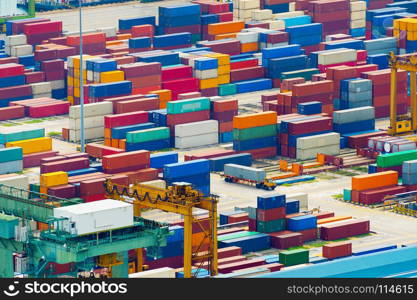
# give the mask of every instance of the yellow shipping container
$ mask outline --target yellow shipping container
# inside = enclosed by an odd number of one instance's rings
[[[73,63],[74,70],[75,69],[80,69],[80,61],[79,56],[74,56],[69,59],[72,59]],[[85,55],[83,55],[83,59],[85,62],[90,59],[96,58],[95,56]]]
[[[80,96],[80,89],[78,87],[74,87],[74,97],[75,97],[79,98]]]
[[[28,154],[42,152],[51,151],[52,149],[52,139],[49,137],[41,137],[43,138],[38,138],[25,140],[21,141],[17,141],[6,143],[6,148],[13,147],[21,147],[23,150],[23,154]]]
[[[106,72],[102,72],[100,75],[100,82],[102,83],[106,83],[113,82],[122,81],[125,79],[123,71],[110,71]]]
[[[231,69],[230,66],[231,65],[222,65],[218,67],[218,75],[222,75],[229,74]]]
[[[400,34],[400,30],[398,29],[394,29],[393,31],[393,35],[394,37],[398,37]]]
[[[218,82],[218,78],[212,78],[208,79],[204,79],[200,80],[200,89],[206,89],[211,88],[218,87],[219,83]]]
[[[81,72],[79,69],[74,69],[74,79],[75,79],[79,80]],[[85,69],[83,72],[84,79],[88,78],[87,77],[87,72]]]
[[[224,74],[226,75],[222,75],[218,76],[218,82],[219,86],[221,84],[225,84],[230,83],[230,74]]]
[[[218,60],[218,65],[221,66],[226,65],[230,65],[230,56],[228,54],[214,53],[210,53],[212,54],[207,54],[203,56],[214,58],[217,58]]]
[[[67,172],[59,171],[58,172],[54,172],[42,174],[40,177],[40,182],[41,186],[46,187],[51,187],[68,184],[68,176]]]
[[[413,41],[416,40],[416,32],[409,31],[405,32],[407,33],[407,40]]]
[[[406,18],[401,20],[403,21],[399,24],[405,23],[406,27],[406,29],[401,29],[404,27],[400,25],[400,29],[402,30],[413,31],[417,31],[417,20],[415,19],[410,18]]]

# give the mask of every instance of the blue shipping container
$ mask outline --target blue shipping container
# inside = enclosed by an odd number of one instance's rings
[[[205,159],[195,160],[191,161],[178,163],[168,164],[163,167],[164,178],[168,179],[172,179],[189,176],[205,173],[210,173],[210,167],[209,160]]]
[[[277,193],[273,193],[271,194],[259,196],[257,198],[257,208],[262,209],[270,209],[282,207],[285,207],[286,199],[286,195],[284,194]]]
[[[317,217],[312,215],[304,215],[306,216],[301,216],[289,218],[287,220],[287,229],[291,231],[301,231],[309,229],[312,229],[317,227]]]
[[[164,165],[168,164],[177,163],[178,161],[178,153],[176,152],[162,152],[164,153],[159,153],[151,154],[150,157],[150,166],[151,168],[160,169],[164,167]]]
[[[252,164],[252,155],[249,153],[242,153],[240,154],[236,154],[219,157],[209,159],[210,163],[210,171],[213,172],[220,172],[224,170],[224,165],[227,164],[231,164],[229,163],[247,166],[251,166]]]

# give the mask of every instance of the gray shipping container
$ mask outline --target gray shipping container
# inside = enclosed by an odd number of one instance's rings
[[[340,144],[336,145],[331,145],[317,148],[305,149],[297,149],[296,152],[296,158],[302,160],[312,159],[316,158],[317,153],[321,153],[329,155],[336,155],[340,154]]]
[[[359,93],[357,92],[371,91],[372,89],[372,81],[368,79],[363,79],[359,80],[349,81],[349,90],[350,92]]]
[[[12,161],[8,162],[0,163],[0,175],[5,174],[13,173],[17,172],[21,172],[23,169],[23,160],[15,160],[17,161]]]
[[[306,137],[300,138],[297,139],[297,142],[296,147],[301,150],[306,149],[318,148],[327,146],[332,145],[339,145],[340,143],[340,135],[341,134],[332,132],[332,133],[323,134]]]
[[[375,119],[375,108],[371,106],[367,106],[369,107],[363,107],[344,110],[339,111],[335,111],[333,114],[333,122],[336,124],[342,124],[355,122],[367,120],[371,119]]]
[[[417,172],[415,173],[403,173],[402,176],[402,183],[405,185],[416,185],[417,183]]]
[[[372,100],[372,92],[370,89],[369,91],[357,92],[350,92],[348,95],[348,100],[350,103],[353,102],[370,101]]]
[[[372,99],[367,99],[369,100],[354,102],[349,102],[349,109],[365,107],[373,105],[372,104]]]
[[[369,51],[382,49],[391,48],[396,48],[397,44],[397,41],[395,37],[385,37],[387,38],[382,38],[370,40],[365,40],[364,42],[365,50]]]
[[[412,160],[408,161],[404,161],[402,166],[402,170],[403,174],[406,173],[417,173],[417,160]]]
[[[224,174],[227,175],[236,177],[240,179],[252,180],[253,181],[259,182],[263,182],[266,177],[266,173],[265,170],[244,166],[233,164],[226,164],[224,167]]]

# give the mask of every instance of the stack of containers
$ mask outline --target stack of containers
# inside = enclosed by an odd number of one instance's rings
[[[341,135],[350,134],[356,132],[361,132],[373,130],[375,129],[375,108],[371,106],[335,111],[333,114],[333,130],[341,134]]]
[[[84,108],[85,139],[92,139],[103,138],[104,124],[104,116],[113,113],[113,108],[112,103],[108,102],[98,103],[86,104]],[[63,129],[63,135],[64,139],[69,141],[76,142],[80,141],[80,111],[81,107],[79,105],[75,105],[70,107],[69,114],[69,129]]]
[[[52,188],[65,185],[68,185],[68,176],[67,172],[59,171],[58,172],[54,172],[41,174],[40,179],[40,193],[43,194],[50,194],[50,193],[49,189]],[[75,187],[72,189],[75,190]]]
[[[199,88],[203,96],[216,96],[218,93],[218,59],[214,58],[206,57],[201,57],[193,60],[194,66],[194,74],[193,74],[195,78],[199,79]]]
[[[218,121],[214,120],[206,120],[208,121],[194,122],[185,124],[175,125],[175,148],[181,149],[197,147],[210,145],[218,143],[219,133],[219,125]]]
[[[187,32],[192,34],[192,40],[193,42],[197,41],[201,39],[201,10],[200,5],[196,4],[188,3],[187,4],[183,4],[163,6],[159,6],[159,21],[158,32],[161,34],[167,34]]]
[[[416,157],[417,150],[405,150],[407,151],[403,151],[391,153],[387,153],[378,155],[376,164],[377,168],[377,172],[392,170],[396,171],[399,175],[401,175],[402,169],[402,165],[404,161],[415,160],[417,156]]]
[[[51,151],[52,149],[52,139],[49,137],[39,137],[41,138],[36,138],[7,142],[5,145],[6,148],[17,147],[21,147],[24,155],[43,152]]]
[[[382,202],[386,195],[392,195],[404,192],[406,191],[405,187],[398,186],[398,173],[395,171],[387,171],[371,174],[353,176],[352,178],[351,201],[355,203],[359,203],[367,205],[372,205]]]
[[[120,66],[120,71],[123,71],[124,73],[125,80],[132,82],[132,94],[145,94],[151,91],[156,90],[160,90],[162,82],[162,74],[161,63],[157,62],[147,63],[143,63],[139,62],[132,64],[124,65]]]
[[[388,117],[390,113],[390,78],[391,70],[389,69],[375,71],[365,72],[361,74],[361,77],[367,79],[372,80],[373,92],[373,105],[375,108],[375,118],[381,118]],[[397,70],[397,114],[399,115],[407,113],[408,108],[409,98],[407,94],[407,72],[403,70]]]
[[[305,160],[312,159],[316,158],[318,153],[329,155],[340,155],[340,134],[336,133],[328,133],[308,137],[298,138],[296,142],[296,159],[301,160]]]
[[[5,174],[17,172],[21,172],[23,169],[23,152],[22,148],[18,147],[8,147],[10,148],[6,148],[0,149],[0,175]]]
[[[25,111],[25,115],[34,118],[38,118],[51,116],[68,114],[69,108],[69,103],[65,101],[62,101],[50,98],[35,98],[37,99],[15,101],[10,103],[11,106],[19,106],[23,107]]]
[[[284,1],[276,0],[261,0],[261,7],[264,9],[272,10],[273,14],[276,14],[288,12],[295,12],[295,7],[296,1],[288,0]]]
[[[66,97],[65,80],[65,72],[64,67],[65,63],[63,59],[57,59],[53,60],[48,60],[36,63],[35,71],[43,71],[45,75],[45,81],[49,81],[50,85],[51,93],[52,97],[61,99]],[[41,89],[41,93],[44,92]],[[49,92],[47,89],[45,92]]]
[[[246,152],[251,153],[254,159],[270,157],[276,156],[277,152],[277,112],[266,112],[244,115],[233,117],[233,149],[239,152]]]
[[[117,71],[117,63],[115,60],[111,59],[92,58],[87,60],[86,65],[87,75],[87,79],[88,83],[102,83],[118,81],[124,81],[124,76],[123,72]]]
[[[79,104],[80,96],[80,76],[81,68],[83,71],[83,83],[87,85],[87,61],[90,59],[95,58],[90,56],[85,56],[82,68],[80,63],[79,56],[71,56],[67,58],[67,91],[68,101],[72,104],[70,105],[75,105]]]
[[[332,126],[332,119],[325,114],[323,114],[316,116],[306,116],[295,114],[291,114],[284,118],[280,118],[278,122],[278,127],[280,152],[279,153],[283,156],[287,156],[292,158],[296,158],[297,150],[297,139],[308,136],[312,136],[331,132]]]
[[[287,113],[295,113],[297,109],[297,105],[300,103],[315,101],[320,101],[322,104],[322,111],[325,113],[330,114],[334,111],[333,103],[333,99],[332,99],[334,87],[333,81],[329,80],[322,80],[324,81],[309,82],[298,84],[293,85],[291,93],[286,98],[289,100],[285,101],[284,99],[285,111]]]
[[[103,32],[96,32],[94,33],[87,33],[82,35],[83,47],[83,52],[88,55],[95,55],[104,54],[106,49],[106,34]],[[80,45],[80,38],[78,34],[73,36],[67,36],[67,45],[74,47],[78,50]]]
[[[271,48],[288,45],[288,33],[274,30],[270,30],[270,31],[259,32],[259,46],[261,49],[266,48]]]
[[[389,55],[391,51],[395,53],[393,54],[397,54],[397,39],[394,37],[384,37],[386,38],[381,38],[377,39],[369,40],[364,41],[365,50],[367,51],[368,55],[372,55],[381,54]]]
[[[41,44],[45,40],[58,37],[62,34],[62,21],[46,21],[44,22],[23,24],[23,32],[27,37],[27,41],[30,45],[34,45]]]
[[[192,43],[192,34],[187,32],[182,32],[184,33],[175,33],[163,35],[155,36],[153,39],[153,48],[156,49],[161,49],[165,50],[178,49],[191,47]]]
[[[23,82],[24,78],[24,66],[19,64],[12,63],[8,64],[0,65],[0,81],[2,82],[0,85],[0,107],[7,107],[11,101],[27,99],[33,98],[31,85],[27,85]]]
[[[414,188],[417,184],[417,160],[410,160],[412,161],[407,161],[403,162],[402,167],[402,184],[406,186],[414,186]],[[409,190],[411,188],[407,187],[408,191]]]
[[[151,26],[151,27],[155,26],[156,22],[156,20],[155,16],[145,16],[141,17],[123,18],[118,20],[118,26],[120,33],[132,33],[132,36],[136,37],[134,27],[145,26]]]
[[[28,45],[27,43],[27,39],[25,35],[10,35],[12,36],[7,36],[5,39],[5,47],[4,49],[6,54],[10,56],[15,57],[28,56],[33,54],[33,49],[32,45]]]
[[[156,127],[158,128],[145,129],[143,130],[131,131],[126,134],[126,144],[125,149],[126,151],[147,150],[152,151],[170,148],[171,147],[170,138],[170,131],[168,127]]]
[[[252,158],[251,154],[247,153],[242,153],[240,154],[222,155],[217,157],[213,157],[209,158],[210,162],[210,167],[212,172],[217,172],[224,171],[224,166],[227,164],[237,164],[245,166],[251,166],[252,164]]]
[[[153,128],[154,127],[151,123],[149,126],[143,127],[143,124],[147,124],[149,120],[149,114],[144,111],[137,111],[121,114],[117,114],[113,115],[110,113],[101,118],[103,119],[104,131],[104,142],[106,146],[111,146],[116,148],[125,149],[125,142],[123,138],[126,137],[127,133],[130,131]],[[115,134],[113,137],[113,129],[121,126],[125,127],[119,132],[115,130]],[[134,125],[140,125],[140,127],[129,127]],[[108,104],[113,105],[109,102],[102,102]]]
[[[399,39],[398,45],[400,49],[405,49],[407,53],[414,53],[417,49],[417,37],[416,32],[417,26],[416,19],[412,18],[401,18],[403,19],[394,20],[393,25],[394,28],[393,33],[395,37]]]
[[[354,49],[340,48],[335,48],[337,49],[324,50],[312,53],[311,58],[311,65],[317,67],[322,73],[326,72],[329,67],[344,65],[349,66],[355,66],[357,63],[357,61],[362,61],[367,59],[360,56],[364,53],[358,51]]]
[[[323,30],[322,32],[323,38],[328,35],[344,33],[345,34],[349,34],[350,28],[350,1],[346,0],[332,0],[330,1],[315,1],[309,2],[308,7],[309,14],[313,17],[313,22],[322,23],[323,25]]]
[[[362,37],[366,35],[366,6],[367,2],[365,1],[351,1],[350,4],[350,29],[349,34],[353,37]]]
[[[260,9],[260,1],[258,0],[237,0],[233,1],[233,14],[234,18],[245,21],[245,22],[251,20],[252,18],[252,13]]]
[[[320,239],[327,241],[336,240],[353,236],[357,235],[366,234],[370,232],[370,220],[365,220],[352,220],[321,225],[320,230]]]
[[[114,128],[105,128],[105,134],[104,132],[105,139],[105,143],[109,145],[113,145],[118,147],[116,148],[121,148],[121,149],[125,148],[124,143],[125,142],[127,133],[129,132],[148,129],[157,127],[156,126],[156,124],[151,122],[148,122],[144,123],[140,123],[131,125],[112,127]],[[112,141],[115,140],[114,142]]]
[[[152,50],[152,41],[151,37],[145,36],[141,36],[143,37],[137,37],[129,39],[128,45],[129,47],[129,52],[131,53],[144,52]]]
[[[296,216],[287,218],[287,228],[285,229],[295,232],[301,233],[302,235],[302,241],[303,243],[310,240],[314,240],[317,239],[317,218],[315,215],[311,215],[307,214],[307,215]]]
[[[232,39],[236,38],[237,33],[241,31],[241,30],[245,28],[245,24],[244,21],[229,21],[231,22],[226,22],[211,24],[208,25],[208,40],[211,41],[219,40],[228,39]],[[239,45],[239,51],[238,51],[240,54],[240,44],[239,40],[235,40]],[[228,52],[216,51],[213,48],[212,50],[216,52],[226,53]]]
[[[228,54],[216,53],[210,53],[202,55],[210,58],[214,58],[218,60],[218,71],[217,69],[218,77],[217,79],[219,87],[212,90],[213,94],[217,91],[216,95],[235,94],[235,86],[230,84],[231,78],[231,74],[230,57]]]
[[[108,174],[114,174],[123,172],[136,171],[149,168],[150,164],[150,151],[141,150],[140,151],[136,151],[117,154],[107,155],[103,157],[102,161],[103,171]]]
[[[193,160],[188,162],[168,164],[164,165],[163,170],[163,177],[169,187],[175,182],[186,182],[191,184],[197,190],[201,192],[205,195],[210,195],[210,165],[208,160],[204,159],[199,160]]]
[[[320,43],[322,41],[323,29],[323,25],[320,23],[311,23],[313,24],[308,24],[295,26],[291,26],[286,28],[286,32],[288,32],[289,38],[289,44],[297,44],[304,48],[307,54],[313,51],[317,51]]]
[[[108,98],[119,96],[126,96],[132,94],[132,82],[126,80],[124,81],[112,82],[108,83],[94,84],[88,85],[86,88],[89,103],[94,103],[103,101]]]
[[[247,31],[249,32],[240,32],[236,34],[236,38],[240,41],[241,45],[241,53],[254,53],[258,51],[259,46],[258,42],[259,38],[259,33],[257,32]]]
[[[210,118],[210,102],[209,98],[202,97],[200,98],[188,99],[168,102],[167,106],[166,115],[166,126],[170,127],[171,131],[171,136],[175,137],[175,129],[176,125],[184,124],[194,122],[209,120]]]
[[[370,9],[368,4],[368,9],[366,13],[366,38],[368,39],[381,37],[381,33],[387,33],[386,31],[387,27],[391,27],[392,25],[395,14],[400,13],[406,13],[407,9],[399,7],[374,9]],[[405,39],[402,40],[405,41]]]
[[[271,195],[257,196],[256,221],[256,229],[258,232],[265,233],[279,232],[285,229],[286,223],[285,217],[286,215],[286,210],[285,205],[286,201],[285,194],[275,193]]]
[[[233,142],[233,117],[238,115],[238,100],[234,99],[229,99],[225,100],[211,101],[211,119],[219,121],[219,142],[224,143]]]
[[[352,79],[346,79],[341,81],[340,88],[341,93],[340,96],[340,109],[345,109],[362,107],[367,106],[372,106],[372,81],[367,79],[357,78]]]

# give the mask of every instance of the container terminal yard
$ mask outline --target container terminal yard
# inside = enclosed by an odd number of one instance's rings
[[[0,278],[346,278],[417,278],[417,78],[417,1],[367,0],[236,0],[232,2],[168,0],[151,3],[135,1],[84,1],[80,10],[77,1],[27,1],[9,0],[0,2],[0,160]]]

